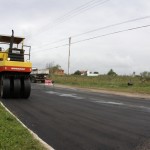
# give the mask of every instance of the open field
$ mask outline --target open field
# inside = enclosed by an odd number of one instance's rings
[[[44,150],[45,148],[36,140],[33,137],[28,131],[28,130],[23,127],[22,126],[16,119],[12,116],[0,105],[0,149],[3,150],[30,150],[28,149],[37,150]]]
[[[129,76],[115,76],[101,75],[97,77],[77,76],[79,75],[74,76],[72,75],[68,76],[66,75],[64,76],[53,76],[51,77],[55,82],[56,83],[67,85],[71,85],[80,87],[91,88],[102,89],[114,91],[119,91],[124,92],[135,93],[150,94],[150,80],[148,79],[141,78],[140,76],[133,77]],[[128,86],[128,82],[130,81],[134,84],[132,86]]]

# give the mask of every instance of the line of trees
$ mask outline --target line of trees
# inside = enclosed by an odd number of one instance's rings
[[[46,64],[46,69],[49,69],[49,73],[52,74],[57,70],[61,69],[61,66],[58,64],[53,63],[55,62],[51,62]],[[150,72],[146,71],[140,73],[140,77],[143,79],[150,79]],[[117,76],[117,73],[112,69],[110,69],[107,74],[107,75],[112,76]],[[72,74],[75,75],[81,75],[81,71],[77,70]],[[133,72],[133,76],[135,76],[135,72]]]
[[[114,69],[110,69],[107,74],[107,75],[112,76],[117,76],[117,73],[112,70]],[[78,70],[73,73],[75,75],[81,75],[81,71]],[[93,73],[97,73],[99,72],[95,72]]]

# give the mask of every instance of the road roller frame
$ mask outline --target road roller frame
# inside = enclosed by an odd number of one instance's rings
[[[23,42],[25,38],[19,37],[14,37],[14,32],[12,29],[12,35],[10,36],[4,35],[0,35],[0,81],[0,96],[3,98],[25,98],[25,99],[29,98],[31,90],[30,79],[30,74],[32,70],[32,65],[30,61],[30,56],[31,46],[27,46],[23,44]]]

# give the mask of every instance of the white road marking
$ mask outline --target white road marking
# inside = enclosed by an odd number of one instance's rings
[[[114,105],[125,105],[122,103],[114,102],[110,101],[106,102],[108,101],[92,101],[98,103],[102,103]]]
[[[90,102],[94,103],[105,104],[112,105],[116,105],[130,108],[134,108],[142,110],[146,110],[146,111],[150,112],[150,107],[147,107],[139,105],[135,105],[124,103],[112,101],[101,100],[94,98],[89,98]],[[46,91],[46,93],[57,95],[63,97],[70,97],[76,99],[86,99],[86,98],[78,96],[77,94],[70,94],[62,93],[51,91]]]
[[[150,112],[150,107],[147,107],[139,105],[135,105],[124,103],[117,102],[111,101],[105,101],[93,99],[92,100],[91,102],[96,103],[106,104],[111,105],[117,105],[126,107],[130,108],[134,108],[142,110],[146,110],[146,111]]]
[[[59,96],[66,97],[71,97],[77,99],[83,99],[83,98],[73,94],[62,94]]]
[[[50,91],[46,91],[46,93],[58,95],[59,93],[58,92]]]
[[[63,97],[69,97],[77,99],[84,99],[84,98],[79,96],[76,94],[70,94],[62,93],[51,91],[46,91],[46,93],[57,95]]]

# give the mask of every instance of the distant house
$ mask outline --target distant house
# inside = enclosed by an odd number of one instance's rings
[[[81,73],[81,75],[90,76],[98,76],[100,74],[97,72],[90,72],[89,70],[87,71],[80,71]]]
[[[100,74],[97,72],[93,72],[87,71],[87,76],[98,76]]]
[[[53,74],[58,75],[64,75],[64,70],[62,69],[57,69],[59,70],[55,70]]]
[[[80,71],[82,76],[85,75],[87,75],[87,71]]]

